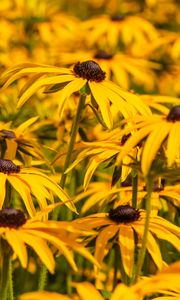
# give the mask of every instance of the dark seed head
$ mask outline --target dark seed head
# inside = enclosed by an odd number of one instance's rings
[[[95,59],[101,59],[110,60],[113,56],[113,55],[106,52],[107,51],[100,50],[99,52],[98,50],[94,56]]]
[[[180,121],[180,105],[176,106],[174,106],[170,111],[167,117],[167,120],[173,122]]]
[[[26,219],[24,213],[22,211],[12,208],[5,208],[1,210],[0,211],[0,227],[19,228],[17,227],[21,226],[26,223]]]
[[[105,78],[105,73],[100,67],[97,63],[91,60],[80,63],[81,62],[79,62],[75,64],[74,69],[73,69],[75,74],[80,77],[84,79],[90,80],[91,81],[100,82],[104,80]]]
[[[0,134],[5,138],[11,139],[15,139],[16,137],[15,133],[13,131],[7,130],[0,130]]]
[[[124,20],[125,16],[120,14],[115,15],[111,16],[111,20],[114,21],[120,21]]]
[[[121,146],[123,146],[128,139],[131,135],[132,134],[126,134],[128,135],[123,135],[121,141]]]
[[[2,159],[0,159],[0,172],[5,174],[18,173],[20,172],[20,166],[19,166],[15,164],[10,160]]]
[[[109,213],[109,218],[114,221],[118,223],[129,223],[138,220],[140,216],[140,212],[129,205],[121,205],[114,209],[111,209]]]

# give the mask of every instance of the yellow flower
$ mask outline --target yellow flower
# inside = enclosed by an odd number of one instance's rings
[[[136,210],[128,205],[120,205],[114,209],[110,210],[109,214],[105,213],[100,213],[88,216],[74,221],[74,222],[82,225],[88,224],[89,228],[92,229],[97,228],[99,232],[96,239],[95,252],[95,257],[100,264],[101,264],[110,247],[109,243],[113,238],[115,242],[117,238],[120,249],[122,258],[122,262],[126,273],[131,277],[134,263],[134,251],[136,247],[135,244],[135,233],[137,234],[139,243],[140,243],[143,236],[146,213],[144,210]],[[177,226],[158,216],[154,216],[152,213],[150,220],[150,223],[146,247],[158,269],[161,269],[163,265],[161,254],[159,247],[153,235],[155,235],[157,238],[165,240],[172,244],[179,252],[180,248],[180,241],[176,235],[180,235],[180,230]],[[112,248],[112,242],[111,245]]]
[[[110,50],[117,46],[121,39],[126,46],[136,44],[147,46],[147,44],[158,38],[158,33],[152,24],[138,15],[124,16],[119,14],[111,16],[105,15],[101,15],[93,18],[84,22],[85,38],[90,46],[97,44],[101,46],[109,45]]]
[[[167,163],[169,167],[179,158],[180,152],[180,104],[172,108],[169,112],[167,116],[163,116],[153,115],[154,116],[143,118],[145,117],[138,116],[136,120],[135,120],[138,130],[130,137],[124,145],[120,154],[119,155],[119,162],[141,141],[144,139],[146,139],[143,147],[141,161],[142,170],[145,176],[147,175],[156,156],[158,152],[162,145],[166,145],[166,151]]]
[[[160,68],[160,65],[156,63],[143,59],[134,57],[120,53],[113,54],[105,51],[99,50],[101,51],[81,51],[70,53],[66,52],[61,54],[59,58],[58,58],[63,65],[70,65],[76,63],[77,59],[84,60],[91,59],[97,62],[106,73],[108,79],[111,79],[117,83],[122,87],[126,89],[130,88],[131,84],[131,80],[138,85],[143,85],[146,89],[151,90],[154,88],[155,83],[157,79],[154,70]]]
[[[55,263],[52,250],[48,247],[47,242],[51,243],[54,247],[60,251],[60,254],[64,255],[66,259],[74,270],[77,271],[77,268],[73,258],[73,255],[69,249],[70,248],[82,255],[87,259],[93,263],[97,264],[96,260],[92,256],[87,249],[84,248],[81,244],[76,241],[78,235],[89,234],[85,226],[83,230],[80,230],[78,226],[71,226],[71,223],[66,222],[48,221],[41,221],[34,218],[27,220],[24,214],[21,210],[10,208],[5,208],[0,211],[0,236],[5,239],[16,255],[19,259],[23,268],[27,267],[28,258],[27,254],[26,245],[30,246],[36,253],[39,258],[51,273],[54,273]]]
[[[122,89],[111,81],[105,80],[106,74],[96,62],[90,60],[81,63],[79,62],[75,64],[73,70],[65,68],[60,68],[51,66],[28,64],[20,65],[13,68],[4,73],[1,83],[6,87],[16,80],[24,76],[31,75],[30,78],[22,88],[19,94],[18,108],[22,106],[32,95],[42,87],[46,87],[44,91],[47,93],[54,92],[58,90],[61,90],[59,109],[60,116],[62,114],[66,100],[75,92],[82,90],[85,86],[91,96],[92,104],[96,109],[99,108],[101,112],[103,120],[108,128],[112,128],[112,116],[110,112],[110,103],[113,103],[123,115],[124,117],[128,117],[139,112],[140,114],[147,115],[151,114],[149,107],[145,105],[143,101],[141,101],[137,95],[128,92]]]
[[[32,157],[34,157],[37,159],[44,159],[44,157],[42,153],[40,145],[38,145],[36,137],[32,134],[33,129],[32,125],[37,121],[38,117],[32,117],[18,126],[17,128],[10,128],[14,126],[9,126],[10,124],[8,123],[1,127],[0,134],[0,143],[2,139],[2,144],[5,140],[6,145],[6,149],[4,157],[5,159],[14,160],[16,157],[17,151],[23,160],[23,153]]]
[[[151,300],[152,299],[173,300],[179,300],[180,296],[179,286],[180,262],[177,262],[172,264],[155,275],[151,277],[142,279],[136,284],[129,287],[122,284],[118,284],[115,289],[112,293],[109,299],[112,300],[143,300],[145,296],[151,296]],[[93,298],[95,300],[105,300],[100,291],[97,290],[91,283],[87,282],[82,282],[80,283],[75,283],[74,286],[76,287],[79,298],[74,298],[81,300],[89,300]],[[42,292],[32,292],[21,295],[18,299],[21,300],[50,300],[48,299],[57,300],[71,300],[68,296],[57,293],[52,293],[44,291]],[[167,296],[155,298],[157,296],[152,297],[154,293],[161,293]]]
[[[83,160],[90,157],[89,164],[88,162],[86,173],[84,179],[84,188],[86,189],[94,173],[98,166],[104,162],[108,162],[114,164],[116,169],[116,159],[118,162],[118,156],[122,149],[124,141],[116,141],[100,140],[102,141],[88,143],[84,142],[81,143],[77,145],[77,149],[80,153],[77,156],[77,157],[71,165],[66,171],[67,173],[71,170],[79,163]],[[131,170],[131,167],[129,166],[132,162],[132,158],[130,158],[128,156],[124,157],[123,162],[124,166],[122,166],[121,175],[119,176],[119,180],[121,177],[121,181],[124,181],[127,177]],[[134,157],[136,156],[136,149],[131,151],[131,156]],[[112,181],[112,185],[114,185],[113,179]]]
[[[38,203],[41,208],[45,208],[47,205],[47,199],[53,202],[53,198],[52,194],[56,195],[62,201],[68,206],[71,210],[76,211],[75,207],[73,203],[70,199],[66,192],[61,189],[51,178],[43,173],[32,168],[22,168],[18,165],[14,164],[11,160],[0,159],[0,208],[2,208],[4,201],[6,193],[6,181],[10,183],[11,186],[15,189],[22,199],[30,216],[34,216],[36,212],[33,201],[32,195],[35,197]]]

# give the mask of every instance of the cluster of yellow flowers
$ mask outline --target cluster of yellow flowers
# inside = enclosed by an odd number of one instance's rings
[[[43,0],[1,0],[0,11],[0,84],[1,88],[0,107],[0,290],[0,300],[36,300],[45,299],[59,300],[80,299],[143,300],[148,298],[167,300],[180,299],[178,280],[180,269],[178,258],[180,247],[179,211],[180,193],[180,84],[180,36],[178,32],[180,15],[177,1],[173,0],[127,0],[81,0]]]

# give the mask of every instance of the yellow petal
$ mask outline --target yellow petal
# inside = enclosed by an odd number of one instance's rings
[[[40,292],[34,292],[26,293],[24,294],[19,296],[18,300],[50,300],[48,299],[57,300],[68,300],[72,299],[67,296],[52,292],[42,291],[38,291]]]
[[[107,253],[108,245],[108,241],[112,238],[114,237],[117,232],[119,228],[119,227],[115,225],[111,225],[106,227],[98,234],[97,240],[96,238],[95,253],[95,257],[101,266],[103,260]]]
[[[42,87],[53,84],[61,83],[66,82],[68,82],[74,79],[74,76],[72,75],[56,75],[58,76],[53,76],[45,78],[41,78],[37,80],[33,83],[32,84],[28,89],[24,90],[23,89],[23,93],[21,93],[18,101],[17,108],[20,108],[32,95]]]
[[[16,255],[17,255],[20,261],[23,268],[26,268],[27,266],[27,253],[25,245],[21,237],[21,231],[16,230],[12,229],[10,229],[10,230],[6,232],[6,239]]]
[[[132,276],[132,272],[134,264],[134,247],[135,249],[134,240],[134,234],[133,229],[129,226],[122,225],[121,227],[120,225],[119,236],[119,243],[121,254],[122,261],[126,275],[127,273],[130,278]]]
[[[53,244],[56,248],[60,250],[60,251],[65,257],[71,266],[76,272],[77,270],[77,268],[73,258],[72,254],[69,250],[65,243],[60,240],[61,239],[57,237],[52,235],[51,229],[49,229],[49,234],[48,232],[48,228],[46,229],[43,230],[45,231],[39,230],[35,230],[35,231],[28,229],[26,229],[26,232],[32,234],[32,239],[35,233],[35,235],[40,237],[44,239],[45,239]]]
[[[2,207],[4,202],[6,191],[6,184],[7,174],[4,174],[0,173],[0,210]]]
[[[66,100],[67,99],[75,92],[80,90],[85,84],[86,83],[85,80],[84,80],[80,78],[77,78],[75,79],[69,83],[64,87],[60,96],[59,103],[59,115],[61,119],[64,107],[64,104]]]
[[[27,234],[24,230],[20,232],[22,240],[31,247],[33,248],[33,249],[47,268],[51,273],[54,273],[55,266],[55,262],[52,253],[47,245],[47,243],[41,238],[40,238],[33,234],[32,235],[27,232]]]
[[[132,289],[131,288],[124,285],[125,284],[120,284],[119,286],[118,284],[114,291],[111,297],[110,296],[110,300],[122,300],[120,299],[125,300],[141,300],[143,299],[141,295],[139,294],[134,293]]]
[[[107,95],[106,96],[103,92],[102,94],[102,89],[100,85],[97,84],[99,83],[92,82],[87,83],[89,84],[92,94],[94,98],[98,105],[102,115],[102,117],[105,123],[109,129],[112,128],[113,123],[112,118],[112,116],[110,110],[110,104]]]
[[[168,134],[172,125],[171,123],[165,122],[161,122],[160,126],[156,125],[156,126],[152,132],[148,137],[145,143],[142,154],[142,170],[145,176],[146,175],[147,175],[151,166],[152,163],[155,158],[156,155],[164,140]]]
[[[79,295],[80,296],[82,300],[93,300],[91,299],[98,300],[104,300],[104,299],[101,295],[95,288],[91,283],[87,282],[85,282],[81,283],[75,284],[75,286]]]
[[[175,159],[180,157],[180,122],[175,122],[172,127],[170,131],[167,143],[167,152],[168,166],[170,167],[173,163],[175,160]]]
[[[10,175],[12,176],[8,176],[8,180],[15,190],[19,193],[23,200],[27,210],[30,216],[33,217],[35,215],[36,211],[34,206],[33,201],[31,197],[29,188],[28,187],[25,182],[17,177],[18,176]]]

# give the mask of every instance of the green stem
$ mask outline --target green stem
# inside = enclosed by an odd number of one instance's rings
[[[66,169],[68,168],[71,162],[71,158],[74,147],[75,142],[77,134],[79,127],[79,123],[81,115],[81,112],[83,108],[85,103],[86,95],[84,94],[83,93],[80,97],[79,104],[77,108],[77,111],[72,125],[71,132],[71,136],[67,153],[63,169],[63,173],[61,177],[60,184],[61,187],[64,188],[66,182],[67,174],[65,174]]]
[[[1,276],[1,280],[0,293],[0,299],[3,300],[7,300],[8,294],[9,280],[9,271],[10,257],[8,253],[5,252],[7,251],[1,251],[4,253],[1,253],[2,257],[3,257],[2,260]]]
[[[136,273],[134,278],[133,283],[136,283],[141,272],[141,271],[144,261],[146,251],[146,247],[148,235],[150,221],[151,207],[151,197],[153,189],[153,179],[149,177],[147,179],[147,189],[146,206],[145,204],[146,211],[146,215],[144,231],[142,239],[142,244],[141,248],[139,252],[137,264]]]
[[[137,206],[137,201],[138,185],[138,176],[137,174],[134,176],[132,176],[132,204],[133,208],[137,209],[136,208]]]
[[[38,290],[40,291],[44,290],[47,282],[47,277],[48,271],[46,267],[46,266],[43,265],[41,268],[40,273],[38,285]]]
[[[9,285],[8,292],[9,296],[8,300],[14,300],[13,284],[13,273],[12,266],[12,262],[10,259],[9,266]]]

